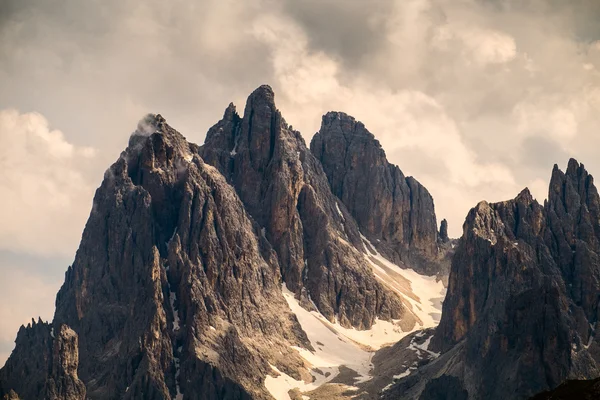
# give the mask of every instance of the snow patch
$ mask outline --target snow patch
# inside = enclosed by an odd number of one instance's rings
[[[409,332],[404,332],[398,324],[397,326],[398,320],[392,322],[376,319],[370,330],[358,330],[354,328],[347,328],[343,327],[338,323],[333,324],[325,319],[320,313],[320,318],[335,330],[353,341],[377,350],[385,345],[397,342],[406,336]]]
[[[389,384],[382,389],[382,392],[384,392],[388,390],[393,386],[394,382],[393,382]]]
[[[337,321],[331,322],[317,311],[309,311],[300,306],[293,293],[283,284],[282,289],[284,297],[312,344],[314,352],[298,347],[293,347],[312,367],[313,382],[309,383],[296,380],[272,366],[273,370],[280,374],[276,377],[267,376],[265,383],[267,389],[277,399],[289,399],[288,391],[297,388],[303,392],[312,390],[334,379],[339,373],[339,367],[344,366],[356,372],[355,384],[362,383],[372,379],[371,373],[373,366],[371,361],[374,351],[387,344],[397,342],[415,330],[437,326],[441,312],[442,303],[446,291],[442,282],[433,277],[423,276],[410,269],[403,269],[389,261],[379,254],[376,249],[365,237],[361,235],[368,253],[364,255],[377,278],[403,298],[412,307],[412,311],[421,322],[412,331],[403,332],[397,321],[385,321],[377,319],[369,331],[342,327]],[[431,336],[421,345],[412,340],[408,348],[435,358],[439,355],[428,350]],[[407,371],[393,378],[399,379],[410,374],[417,367],[410,367]],[[343,218],[340,207],[336,201],[337,213]],[[423,337],[424,332],[417,336]],[[321,373],[316,372],[317,368]]]
[[[230,155],[233,156],[235,156],[237,154],[237,150],[239,139],[239,135],[237,135],[235,139],[234,148],[230,151]]]
[[[372,267],[374,274],[380,281],[393,290],[408,302],[412,307],[412,313],[422,322],[421,326],[416,325],[414,330],[429,328],[437,326],[441,317],[442,303],[447,291],[440,280],[438,281],[435,276],[429,276],[421,275],[411,269],[404,269],[389,261],[380,254],[378,252],[373,244],[361,234],[362,239],[366,247],[370,254],[364,254],[366,259]]]
[[[180,376],[180,366],[181,364],[179,356],[180,356],[182,350],[182,346],[180,346],[175,350],[173,352],[173,359],[176,371],[175,374],[176,391],[176,395],[175,400],[183,400],[183,395],[180,390],[179,378]],[[172,289],[170,283],[167,281],[169,296],[169,302],[172,313],[174,318],[173,325],[173,333],[180,329],[180,320],[178,312],[175,308],[175,304],[177,301],[177,297],[176,293]],[[167,264],[166,268],[167,272],[169,270],[169,266]]]
[[[591,331],[590,336],[588,342],[584,347],[587,349],[591,346],[592,342],[593,342],[597,324],[597,322],[593,323],[595,324],[590,324]]]
[[[339,206],[338,202],[336,201],[335,203],[337,212],[340,217],[344,218],[344,217]]]
[[[288,393],[291,389],[296,388],[302,391],[311,390],[315,388],[310,388],[311,384],[306,384],[305,382],[296,380],[290,376],[277,369],[275,366],[271,365],[272,369],[280,375],[276,377],[274,377],[267,375],[265,381],[265,386],[271,395],[278,400],[291,400],[291,399]]]
[[[190,162],[193,160],[193,154],[192,156],[191,152],[185,152],[183,155],[184,160],[189,163]]]
[[[355,384],[371,380],[370,372],[373,366],[371,360],[373,353],[365,349],[351,338],[345,335],[338,323],[334,324],[328,321],[318,311],[308,311],[301,306],[292,294],[283,283],[282,290],[283,294],[290,308],[295,314],[303,329],[306,333],[315,351],[314,352],[298,347],[293,347],[313,368],[311,374],[314,378],[314,382],[308,383],[298,381],[282,373],[276,378],[268,376],[265,384],[270,393],[277,399],[288,399],[287,391],[296,388],[302,391],[313,390],[335,378],[339,373],[339,367],[343,365],[357,372],[358,376],[355,380]]]
[[[414,369],[415,368],[409,368],[404,372],[398,375],[394,375],[393,378],[394,380],[398,380],[410,375]]]
[[[174,357],[174,361],[176,370],[175,376],[176,390],[176,395],[175,400],[181,400],[183,399],[183,395],[180,390],[179,378],[180,376],[180,361],[179,357]]]
[[[180,329],[180,319],[178,313],[175,309],[175,303],[177,300],[177,296],[175,292],[170,291],[169,294],[170,305],[174,316],[173,328],[173,332]]]
[[[428,354],[433,359],[437,358],[441,354],[430,351],[429,347],[433,334],[432,334],[421,344],[416,343],[415,338],[421,338],[426,332],[421,332],[415,336],[411,341],[411,342],[407,348],[416,352],[420,355],[424,353]]]

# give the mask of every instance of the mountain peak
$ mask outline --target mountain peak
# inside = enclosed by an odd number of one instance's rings
[[[249,96],[247,101],[247,105],[258,105],[263,104],[268,105],[274,107],[275,103],[274,98],[275,98],[275,94],[272,88],[268,85],[265,84],[260,86],[252,92]]]
[[[566,175],[575,177],[576,176],[577,176],[580,171],[585,171],[584,165],[579,163],[576,159],[572,158],[570,158],[568,164],[566,172]]]
[[[525,187],[517,196],[515,199],[518,202],[524,203],[524,204],[528,205],[534,201],[534,199],[528,187]]]
[[[356,220],[362,232],[372,243],[376,243],[378,251],[397,262],[401,262],[429,275],[434,275],[440,271],[437,240],[438,228],[435,215],[433,200],[428,191],[415,178],[405,177],[399,168],[388,161],[385,152],[376,138],[362,123],[351,116],[342,112],[330,111],[323,116],[320,131],[314,135],[310,145],[311,151],[321,163],[333,192],[345,205]]]
[[[225,120],[229,120],[233,119],[234,116],[239,116],[237,112],[237,109],[233,102],[230,102],[224,113],[223,118]]]
[[[353,135],[365,137],[374,141],[377,147],[381,148],[379,141],[377,141],[372,133],[366,129],[365,125],[360,121],[358,121],[352,116],[343,112],[335,111],[331,111],[323,115],[320,133],[323,134],[331,134],[340,133],[345,136]]]
[[[166,123],[166,121],[162,115],[149,113],[144,116],[138,123],[136,131],[134,131],[132,135],[148,136],[158,131],[163,130]]]

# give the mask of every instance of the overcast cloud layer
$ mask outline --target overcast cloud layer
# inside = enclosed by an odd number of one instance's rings
[[[526,185],[543,202],[553,163],[565,167],[570,156],[584,163],[592,174],[600,172],[600,4],[597,0],[302,0],[205,0],[145,1],[119,0],[5,0],[0,3],[0,273],[0,366],[9,354],[18,326],[34,316],[51,320],[55,295],[75,251],[91,205],[92,196],[106,169],[126,145],[130,133],[146,112],[160,113],[190,140],[202,144],[207,129],[218,120],[231,100],[242,110],[247,94],[265,82],[274,87],[277,104],[287,121],[302,132],[307,142],[319,128],[321,115],[330,110],[344,111],[363,121],[381,142],[391,161],[423,183],[434,196],[438,218],[448,218],[451,234],[459,237],[466,212],[481,200],[497,201],[512,198]]]

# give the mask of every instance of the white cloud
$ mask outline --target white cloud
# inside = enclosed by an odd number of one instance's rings
[[[323,110],[335,109],[347,112],[363,122],[381,142],[391,161],[400,165],[405,173],[414,175],[433,193],[439,216],[449,216],[454,224],[453,233],[460,232],[461,220],[469,207],[475,204],[493,188],[507,188],[495,192],[509,195],[517,188],[511,170],[499,163],[480,161],[464,141],[457,123],[447,112],[441,102],[419,90],[391,90],[372,86],[366,77],[358,77],[349,84],[342,83],[338,74],[341,67],[334,59],[321,52],[310,52],[306,35],[293,21],[282,16],[261,18],[255,22],[254,35],[270,47],[274,68],[277,102],[288,122],[300,129],[308,141],[316,129]]]
[[[0,249],[35,254],[48,254],[73,255],[80,238],[82,229],[90,209],[94,189],[81,172],[95,156],[94,149],[76,146],[68,142],[60,131],[50,129],[47,120],[38,113],[20,113],[14,109],[0,110],[0,191],[0,218],[3,222],[0,231]]]
[[[583,5],[539,0],[533,5],[515,0],[490,1],[468,0],[382,0],[365,7],[342,0],[298,1],[251,0],[244,2],[211,0],[170,2],[80,2],[66,0],[65,11],[46,9],[42,0],[28,0],[28,10],[11,19],[36,28],[24,32],[16,22],[5,26],[0,54],[6,55],[0,67],[0,105],[39,110],[66,131],[88,135],[89,143],[103,151],[93,161],[98,176],[118,154],[138,119],[147,112],[158,112],[190,139],[198,142],[232,99],[241,107],[246,95],[261,83],[273,85],[283,114],[308,140],[318,128],[322,114],[333,109],[347,112],[362,120],[383,143],[391,160],[425,184],[433,193],[440,216],[449,218],[451,233],[457,236],[467,211],[481,199],[496,200],[514,196],[523,186],[548,180],[551,165],[544,165],[550,159],[567,154],[577,157],[596,173],[600,168],[594,150],[600,146],[598,131],[600,43],[594,35],[582,36],[582,27],[595,26],[596,15]],[[556,151],[547,157],[530,157],[527,141],[541,136],[551,141]]]
[[[561,103],[555,105],[549,104],[521,102],[517,104],[513,110],[513,114],[516,119],[516,127],[518,132],[524,137],[531,135],[541,135],[548,136],[554,139],[559,140],[567,141],[577,135],[578,127],[577,119],[573,111],[568,106]]]
[[[517,55],[516,48],[516,44],[514,38],[502,32],[471,26],[471,27],[458,24],[439,27],[432,42],[432,45],[447,51],[451,51],[456,49],[449,42],[453,40],[457,40],[461,41],[463,46],[462,55],[469,58],[475,63],[484,66],[488,64],[499,64],[506,63],[514,59]]]

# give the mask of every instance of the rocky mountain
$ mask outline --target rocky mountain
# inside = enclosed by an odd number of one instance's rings
[[[600,291],[600,199],[592,178],[578,161],[570,160],[565,174],[554,166],[547,201],[541,206],[526,189],[513,200],[492,204],[483,201],[470,211],[463,227],[463,235],[453,258],[447,297],[444,302],[441,321],[428,347],[429,351],[440,353],[415,373],[406,374],[383,393],[383,398],[430,399],[446,399],[447,387],[453,387],[452,393],[468,393],[468,399],[525,399],[544,390],[555,388],[567,379],[591,379],[599,376],[600,347],[596,332]]]
[[[121,156],[105,173],[104,180],[94,196],[93,207],[72,266],[66,271],[64,283],[57,296],[53,323],[35,322],[19,331],[14,352],[0,372],[0,397],[32,399],[285,399],[327,386],[358,390],[352,385],[371,380],[373,351],[420,328],[437,325],[444,291],[441,281],[388,261],[362,232],[344,203],[335,196],[320,162],[308,149],[300,134],[289,127],[275,106],[273,90],[263,85],[249,96],[243,117],[230,104],[221,120],[209,130],[203,147],[191,144],[159,115],[149,115],[141,121]]]
[[[554,166],[547,201],[540,205],[526,189],[513,200],[491,204],[483,201],[468,213],[460,241],[449,239],[447,222],[442,220],[438,231],[433,199],[423,186],[389,162],[380,144],[362,123],[343,113],[328,112],[308,149],[301,135],[287,124],[275,104],[275,95],[269,86],[261,86],[249,96],[242,116],[231,103],[218,123],[211,127],[202,146],[190,143],[158,114],[143,118],[120,157],[107,171],[97,192],[75,259],[57,296],[53,322],[33,321],[18,331],[15,349],[0,372],[0,397],[7,400],[216,399],[408,399],[433,400],[526,399],[545,390],[559,389],[538,396],[592,395],[598,386],[591,379],[600,377],[600,341],[596,333],[600,300],[600,197],[585,167],[572,159],[564,173]]]
[[[376,279],[363,255],[365,251],[359,228],[348,210],[333,194],[321,164],[307,148],[301,134],[289,127],[275,106],[273,90],[267,86],[261,86],[248,97],[243,117],[239,116],[231,104],[225,112],[223,119],[209,130],[205,143],[200,149],[200,156],[208,163],[213,165],[231,182],[248,211],[259,225],[279,256],[283,279],[289,289],[298,294],[305,292],[321,313],[331,321],[337,317],[342,327],[370,328],[376,319],[403,319],[406,329],[417,323],[390,289]]]
[[[305,334],[287,306],[280,289],[280,267],[270,245],[261,236],[232,188],[218,172],[198,158],[196,146],[190,144],[159,116],[148,116],[132,136],[127,149],[108,171],[94,198],[93,208],[74,262],[67,272],[64,284],[57,296],[54,329],[66,325],[79,334],[79,375],[87,389],[87,397],[100,399],[123,398],[179,399],[184,392],[188,398],[270,398],[262,383],[272,364],[300,380],[303,361],[290,346],[311,347]],[[26,399],[41,397],[25,394],[29,383],[22,381],[10,387]],[[33,349],[18,344],[7,366],[20,350],[26,354]],[[28,369],[12,369],[7,375],[27,374]]]
[[[398,167],[389,163],[385,153],[378,140],[365,127],[362,123],[342,112],[330,112],[323,116],[321,129],[313,138],[310,145],[311,151],[322,165],[334,194],[340,199],[357,222],[361,231],[376,247],[378,251],[397,264],[406,264],[427,275],[447,274],[449,262],[445,263],[447,268],[440,272],[440,266],[447,253],[440,245],[433,199],[425,187],[412,177],[406,177]],[[447,239],[447,224],[442,226],[445,231],[444,241]]]

